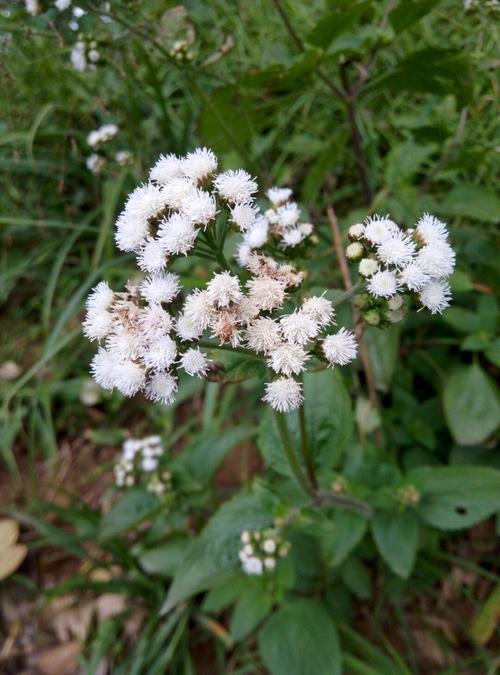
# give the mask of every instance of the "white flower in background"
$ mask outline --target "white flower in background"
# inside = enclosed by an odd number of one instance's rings
[[[176,393],[178,388],[177,379],[167,372],[159,372],[152,375],[147,384],[145,390],[146,398],[164,405],[170,405],[174,402]]]
[[[242,562],[243,569],[247,574],[252,575],[261,575],[263,571],[263,563],[259,558],[250,557],[243,561]]]
[[[118,165],[122,166],[126,166],[132,164],[133,160],[133,156],[131,152],[127,150],[123,150],[115,152],[114,158]]]
[[[251,575],[261,575],[266,572],[271,572],[275,569],[278,557],[283,557],[287,555],[290,547],[289,542],[284,540],[279,530],[275,528],[269,528],[262,531],[244,531],[241,536],[241,540],[243,544],[238,553],[242,568],[245,573]]]
[[[342,328],[336,334],[330,335],[323,340],[322,349],[325,356],[331,365],[346,365],[356,357],[357,351],[357,345],[355,337],[353,333]]]
[[[303,314],[307,315],[321,327],[325,327],[334,321],[334,310],[332,302],[323,296],[313,296],[303,301],[301,309]]]
[[[368,277],[372,275],[378,271],[379,267],[377,261],[371,258],[363,258],[359,263],[358,270],[360,275],[364,277]]]
[[[86,160],[86,167],[89,171],[95,175],[99,175],[102,171],[106,163],[105,158],[93,152]]]
[[[25,0],[25,6],[27,13],[28,13],[33,16],[37,15],[40,11],[40,6],[38,0]]]
[[[305,368],[305,364],[310,356],[301,346],[289,343],[285,343],[270,351],[267,361],[268,365],[277,373],[288,376],[300,374]]]
[[[383,217],[377,215],[367,218],[364,227],[364,238],[371,242],[373,244],[380,244],[386,239],[398,233],[398,228],[397,224],[387,217]]]
[[[72,11],[75,18],[78,19],[82,17],[88,13],[82,8],[78,6],[75,6]]]
[[[449,285],[446,281],[436,280],[437,281],[432,281],[423,287],[419,294],[420,301],[424,307],[430,310],[431,314],[440,314],[450,305],[451,293]]]
[[[88,65],[87,60],[85,43],[81,41],[78,41],[73,45],[70,56],[71,62],[76,71],[82,72],[85,71]]]
[[[276,212],[276,216],[277,222],[281,225],[286,229],[294,226],[298,223],[300,216],[300,210],[298,206],[295,202],[289,202],[279,207]]]
[[[263,217],[258,217],[251,228],[245,233],[243,242],[252,249],[261,247],[267,243],[269,228],[267,221]]]
[[[248,347],[255,352],[267,354],[270,351],[278,347],[282,343],[280,325],[274,320],[267,317],[259,317],[247,327],[245,334],[245,340]]]
[[[403,305],[403,297],[400,295],[394,295],[388,300],[387,305],[390,311],[396,311],[400,309]]]
[[[195,182],[201,182],[210,177],[216,171],[218,164],[217,156],[209,149],[204,147],[202,148],[198,148],[192,152],[188,153],[184,160],[182,160],[182,171],[185,176]]]
[[[395,274],[389,270],[383,270],[377,272],[371,276],[368,282],[367,287],[370,293],[377,297],[388,298],[396,293],[399,287],[399,283]]]
[[[411,291],[420,291],[424,285],[428,283],[430,279],[429,275],[424,270],[421,264],[417,260],[413,260],[399,272],[399,281]]]
[[[285,339],[289,342],[303,346],[318,335],[320,328],[317,322],[308,314],[300,310],[296,310],[295,312],[281,317],[280,322],[283,335]]]
[[[94,148],[100,145],[108,142],[114,138],[118,132],[118,125],[110,123],[103,125],[97,129],[90,132],[87,137],[87,144]]]
[[[174,154],[169,154],[167,155],[161,155],[153,167],[150,172],[150,179],[161,184],[166,184],[171,180],[179,177],[183,175],[183,167],[182,160]]]
[[[403,267],[411,262],[415,252],[416,247],[412,240],[406,235],[399,230],[397,233],[387,238],[377,246],[377,255],[380,261],[385,265],[393,265],[399,268]],[[350,245],[354,246],[355,244]]]
[[[171,491],[172,487],[171,472],[164,469],[164,450],[159,436],[151,436],[141,439],[128,439],[124,441],[121,455],[114,467],[115,482],[118,488],[128,488],[138,484],[144,484],[148,491],[160,497]]]
[[[181,367],[191,376],[205,377],[208,371],[209,365],[209,361],[206,355],[196,348],[190,348],[182,356],[180,362]]]
[[[302,231],[298,228],[294,228],[285,231],[282,237],[282,242],[285,246],[294,247],[301,243],[305,237]]]
[[[171,271],[149,275],[140,285],[140,291],[143,298],[150,303],[170,303],[176,298],[180,290],[179,276]]]
[[[219,193],[222,199],[232,204],[245,203],[251,202],[253,198],[252,196],[258,189],[257,182],[245,171],[240,169],[238,170],[230,170],[218,175],[214,181],[214,186]]]
[[[274,187],[269,189],[266,193],[266,195],[273,205],[274,207],[278,207],[286,203],[291,197],[293,193],[290,188],[284,188]]]
[[[63,11],[69,8],[71,5],[72,0],[55,0],[54,4],[56,8],[60,11]]]

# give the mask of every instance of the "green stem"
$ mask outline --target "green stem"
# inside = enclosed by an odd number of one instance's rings
[[[303,404],[299,409],[299,418],[301,442],[301,449],[305,464],[309,481],[314,491],[318,490],[318,484],[315,471],[314,460],[308,440],[307,435],[307,431],[305,411],[305,407]]]
[[[220,344],[212,343],[207,340],[199,340],[198,343],[199,346],[204,348],[235,352],[240,353],[251,356],[255,358],[261,358],[254,352],[248,349],[241,347],[234,347],[228,344]]]
[[[293,474],[300,486],[307,495],[314,497],[314,491],[309,484],[297,459],[293,445],[293,443],[284,414],[275,411],[275,416],[278,429],[282,443],[287,459],[290,468]]]
[[[333,306],[335,307],[348,300],[349,300],[357,293],[362,289],[362,282],[358,282],[348,290],[344,292],[332,301]]]

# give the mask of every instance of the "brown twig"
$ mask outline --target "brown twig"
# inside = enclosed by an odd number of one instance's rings
[[[370,401],[373,407],[377,409],[381,406],[376,389],[376,385],[370,358],[366,342],[363,336],[364,328],[364,323],[360,314],[356,307],[352,302],[353,314],[355,326],[356,336],[358,340],[359,353],[368,391]],[[327,209],[327,215],[331,229],[335,249],[345,289],[350,290],[353,286],[352,280],[349,267],[342,242],[342,238],[335,212],[331,204]],[[378,446],[382,447],[382,438],[378,428],[375,432],[375,439]]]

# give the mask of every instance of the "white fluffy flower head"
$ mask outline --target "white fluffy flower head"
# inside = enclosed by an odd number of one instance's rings
[[[205,147],[201,148],[198,148],[188,154],[182,162],[182,170],[185,176],[192,180],[194,182],[201,182],[208,178],[216,171],[218,163],[217,158],[211,150]]]
[[[190,376],[205,377],[208,371],[209,363],[207,356],[198,349],[194,348],[190,348],[181,356],[180,363],[181,366]]]
[[[269,404],[275,410],[279,412],[285,413],[299,408],[303,401],[303,397],[300,383],[291,378],[281,377],[265,385],[265,394],[262,400]]]
[[[432,281],[422,288],[419,294],[420,301],[424,307],[430,310],[431,314],[440,314],[449,306],[451,295],[449,284],[445,281],[439,280]]]
[[[283,335],[285,339],[289,342],[303,346],[318,335],[319,329],[318,323],[307,313],[297,309],[295,312],[281,317],[280,322]]]
[[[303,313],[309,316],[321,327],[326,326],[334,321],[334,310],[332,302],[323,296],[313,296],[303,301],[301,309]]]
[[[225,271],[214,275],[207,286],[207,294],[211,302],[219,307],[227,307],[232,303],[238,303],[242,298],[242,293],[238,277],[234,276],[229,272]]]
[[[305,368],[305,362],[309,359],[310,355],[299,345],[288,343],[284,343],[271,351],[270,352],[267,362],[271,369],[280,374],[288,376],[300,374]]]
[[[355,337],[353,333],[342,328],[336,334],[327,336],[322,343],[322,350],[330,365],[346,365],[356,357],[357,349],[357,345]]]
[[[232,204],[252,202],[252,196],[258,189],[256,181],[244,170],[230,170],[218,175],[214,182],[215,187],[219,193],[222,199]]]
[[[377,297],[388,298],[396,293],[399,287],[399,283],[395,274],[388,270],[383,270],[377,272],[370,277],[367,286],[370,293]]]

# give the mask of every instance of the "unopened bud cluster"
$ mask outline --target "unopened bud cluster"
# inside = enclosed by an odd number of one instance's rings
[[[276,567],[278,559],[284,557],[288,554],[290,547],[289,541],[284,540],[278,529],[274,528],[268,528],[261,531],[244,531],[241,535],[241,547],[238,555],[244,572],[249,575],[261,575],[267,572],[272,572]]]
[[[99,175],[109,162],[114,162],[120,166],[125,166],[132,163],[133,159],[132,152],[125,150],[111,151],[110,144],[117,136],[119,129],[117,125],[113,123],[107,123],[89,133],[87,137],[87,145],[94,151],[86,158],[86,168],[95,175]]]
[[[343,328],[332,334],[328,328],[335,324],[333,303],[323,296],[306,297],[292,312],[283,315],[282,310],[291,290],[300,286],[306,275],[288,263],[279,263],[270,256],[249,253],[245,263],[246,282],[227,269],[213,274],[206,285],[186,295],[182,293],[179,276],[166,269],[176,257],[190,253],[206,256],[217,235],[216,216],[226,206],[233,219],[247,208],[253,212],[253,194],[258,190],[255,180],[243,170],[232,170],[217,174],[218,159],[210,149],[200,148],[181,158],[174,155],[161,156],[150,172],[151,180],[131,193],[116,225],[116,243],[121,250],[135,252],[139,268],[149,275],[141,282],[127,284],[124,292],[113,292],[105,281],[97,285],[89,295],[84,330],[87,337],[104,343],[93,360],[91,370],[97,382],[106,389],[116,389],[129,397],[141,391],[151,400],[166,404],[174,403],[180,370],[191,376],[206,378],[213,366],[200,347],[204,337],[216,338],[219,344],[237,348],[241,346],[264,359],[277,378],[267,384],[263,400],[282,413],[299,407],[303,400],[299,377],[312,357],[319,354],[328,366],[345,365],[355,358],[357,349],[353,334]],[[272,199],[286,207],[289,191],[273,190]],[[223,239],[215,247],[219,257],[224,243]]]
[[[421,499],[421,493],[415,486],[411,484],[407,484],[400,487],[397,491],[396,495],[397,499],[402,505],[409,506],[414,506],[418,505]]]
[[[123,444],[121,456],[114,468],[115,482],[118,488],[129,488],[139,484],[145,486],[148,491],[161,497],[172,491],[171,473],[163,468],[164,450],[159,436],[150,436],[142,439],[127,439]]]
[[[347,258],[358,263],[358,270],[361,277],[365,278],[368,293],[373,299],[372,303],[358,298],[358,306],[362,311],[365,321],[372,325],[379,325],[382,321],[395,322],[403,317],[403,303],[398,294],[416,294],[423,308],[429,309],[432,314],[441,313],[449,305],[451,294],[448,279],[455,267],[455,254],[449,243],[447,226],[432,215],[424,214],[412,229],[404,230],[388,217],[374,216],[369,218],[362,224],[353,225],[349,230],[349,236],[352,241],[346,251]]]

